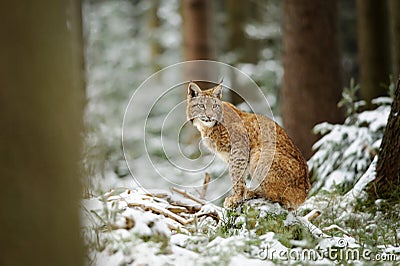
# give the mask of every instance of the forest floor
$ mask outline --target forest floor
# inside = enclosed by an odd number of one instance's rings
[[[132,190],[124,188],[115,189],[100,196],[86,199],[82,202],[83,232],[89,252],[87,260],[89,265],[254,265],[297,264],[305,261],[309,264],[327,265],[339,264],[383,264],[392,265],[400,263],[400,229],[399,204],[388,206],[382,199],[368,204],[364,187],[375,178],[375,160],[367,171],[350,191],[343,195],[336,192],[321,192],[312,196],[295,212],[289,212],[276,204],[257,199],[247,201],[235,210],[225,209],[178,189],[151,191]]]

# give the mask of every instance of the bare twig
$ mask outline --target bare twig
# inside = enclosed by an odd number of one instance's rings
[[[178,193],[184,196],[185,197],[190,199],[202,205],[205,205],[206,203],[205,201],[194,196],[182,190],[175,187],[173,187],[172,190],[173,191]]]
[[[219,218],[218,214],[214,213],[204,213],[196,215],[196,218],[199,218],[205,216],[210,217],[216,221],[218,223],[220,219]]]
[[[195,203],[197,204],[189,204],[184,202],[178,201],[172,201],[169,203],[173,206],[177,206],[187,208],[185,209],[189,212],[187,213],[193,214],[199,211],[200,210],[202,205]]]
[[[170,205],[166,207],[166,209],[176,214],[180,213],[184,212],[182,213],[187,213],[189,212],[188,209],[182,206],[178,206]]]
[[[316,238],[328,238],[329,236],[327,235],[320,229],[311,223],[308,219],[307,215],[303,217],[298,217],[299,222],[309,230],[312,235]]]
[[[332,230],[337,230],[343,233],[348,236],[352,237],[352,235],[342,228],[335,224],[331,225],[327,227],[324,227],[322,230],[322,231],[327,232],[328,232]]]
[[[205,198],[208,186],[208,182],[209,183],[211,178],[210,174],[206,172],[204,178],[202,189],[201,193],[200,194],[200,199],[204,200]]]
[[[170,218],[184,225],[189,223],[192,222],[192,219],[190,220],[185,219],[178,215],[164,208],[161,208],[155,205],[147,205],[143,203],[129,203],[128,207],[139,207],[145,210],[150,210],[156,213],[158,213]]]
[[[321,211],[316,209],[312,210],[311,212],[304,216],[304,218],[311,222],[313,220],[317,218],[321,213]]]

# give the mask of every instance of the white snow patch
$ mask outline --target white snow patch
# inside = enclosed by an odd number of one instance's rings
[[[358,198],[362,198],[361,197],[366,186],[376,178],[376,173],[377,156],[376,156],[373,161],[370,165],[368,169],[359,180],[353,188],[352,190],[351,190],[345,195],[341,205],[345,207],[348,203],[353,201]]]

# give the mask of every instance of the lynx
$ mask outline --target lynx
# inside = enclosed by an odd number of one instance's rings
[[[225,199],[223,207],[230,208],[235,207],[245,199],[256,198],[264,198],[281,204],[289,210],[297,209],[306,199],[310,186],[307,163],[299,150],[281,127],[276,123],[264,115],[243,112],[231,104],[222,100],[222,83],[208,90],[202,90],[195,82],[190,82],[188,86],[187,101],[187,117],[200,132],[204,145],[228,164],[229,173],[232,183],[232,194]],[[245,183],[248,175],[259,185],[254,188],[248,188]]]

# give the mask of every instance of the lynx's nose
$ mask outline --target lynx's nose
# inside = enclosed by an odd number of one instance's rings
[[[214,113],[212,109],[212,108],[208,109],[207,109],[205,113],[205,116],[210,119],[213,117]]]
[[[213,119],[207,116],[203,116],[199,118],[201,119],[201,120],[205,122],[211,122]]]

